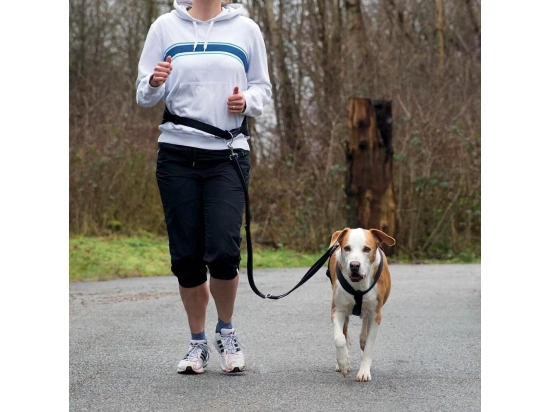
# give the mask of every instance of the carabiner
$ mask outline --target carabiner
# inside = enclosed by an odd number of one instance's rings
[[[230,140],[226,140],[226,144],[230,150],[231,152],[229,159],[232,160],[237,157],[238,157],[238,154],[235,154],[232,146],[233,138]]]

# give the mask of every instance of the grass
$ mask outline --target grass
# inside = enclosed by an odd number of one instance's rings
[[[166,238],[155,238],[144,236],[142,237],[101,237],[97,238],[83,237],[74,237],[69,239],[69,281],[99,281],[133,277],[140,277],[166,275],[171,275],[168,243]],[[253,251],[253,268],[310,267],[319,259],[323,252],[316,254],[306,254],[282,249],[272,250],[256,248]],[[241,266],[246,269],[247,253],[243,249]]]
[[[141,277],[165,275],[171,275],[170,266],[170,260],[167,239],[146,235],[135,237],[70,237],[69,242],[69,282],[86,281],[101,281],[133,277]],[[283,249],[269,249],[254,247],[253,264],[254,269],[264,268],[311,267],[322,255],[325,251],[320,251],[316,254],[301,253]],[[392,257],[391,263],[480,263],[480,259],[469,255],[451,257],[445,261],[426,260],[419,262],[409,259]],[[247,263],[246,247],[243,247],[241,266],[245,270]]]

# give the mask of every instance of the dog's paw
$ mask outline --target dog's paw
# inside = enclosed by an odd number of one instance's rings
[[[350,364],[348,359],[344,359],[346,360],[338,361],[336,367],[336,371],[342,374],[344,377],[349,373],[350,369]]]
[[[356,377],[356,381],[361,382],[367,382],[372,380],[371,373],[370,375],[370,370],[366,370],[360,369],[360,370]]]

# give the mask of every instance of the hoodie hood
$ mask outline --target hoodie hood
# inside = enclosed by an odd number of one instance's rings
[[[174,0],[173,4],[174,8],[173,12],[180,18],[192,22],[194,27],[194,45],[193,50],[194,52],[200,40],[199,37],[199,33],[198,24],[205,23],[210,23],[206,34],[203,40],[204,44],[204,51],[206,52],[211,31],[215,22],[218,22],[231,19],[241,15],[243,11],[243,6],[240,4],[228,4],[222,7],[222,11],[217,15],[211,19],[203,22],[192,17],[188,12],[187,8],[192,6],[192,0]]]

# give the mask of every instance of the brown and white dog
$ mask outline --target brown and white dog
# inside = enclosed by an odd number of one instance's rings
[[[331,280],[332,288],[332,306],[331,315],[334,331],[334,342],[336,350],[337,369],[344,377],[350,372],[349,350],[351,346],[348,330],[349,316],[355,314],[363,320],[360,335],[360,347],[363,352],[359,370],[355,380],[364,382],[372,380],[371,369],[374,347],[382,317],[381,308],[386,302],[390,293],[391,279],[386,258],[380,247],[381,242],[393,247],[396,240],[380,230],[374,229],[367,230],[360,228],[352,229],[346,228],[339,231],[334,232],[331,239],[331,246],[338,242],[339,246],[330,257],[327,274]]]

